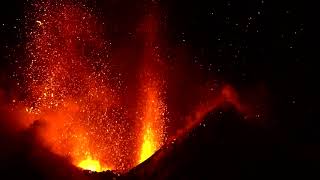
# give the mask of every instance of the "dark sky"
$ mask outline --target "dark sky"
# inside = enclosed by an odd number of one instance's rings
[[[316,119],[316,109],[319,98],[316,82],[317,77],[316,72],[315,59],[307,57],[309,44],[306,33],[306,7],[303,1],[283,1],[279,2],[263,0],[249,0],[183,1],[158,1],[164,31],[162,35],[167,48],[163,48],[163,55],[168,56],[168,62],[174,64],[182,64],[188,69],[183,75],[185,80],[193,83],[204,82],[213,79],[231,84],[241,92],[262,84],[269,95],[267,105],[272,108],[268,115],[276,127],[283,129],[293,136],[291,141],[317,141],[319,133],[316,129],[318,123]],[[7,77],[15,67],[9,65],[17,58],[23,58],[24,29],[24,10],[26,1],[1,1],[0,27],[1,44],[1,89],[10,89],[9,81]],[[98,1],[92,4],[98,11],[106,22],[109,38],[116,44],[123,44],[130,39],[130,33],[134,32],[135,26],[141,17],[151,9],[146,8],[150,2],[146,1]],[[176,58],[181,53],[184,58]]]
[[[164,31],[162,35],[167,48],[163,48],[163,55],[168,56],[168,62],[174,64],[183,64],[188,70],[182,75],[186,81],[190,81],[192,85],[200,81],[205,82],[213,79],[231,84],[237,88],[240,92],[262,84],[270,96],[267,103],[271,110],[268,115],[276,128],[282,128],[292,135],[292,141],[317,141],[318,132],[315,128],[317,124],[316,117],[316,108],[319,97],[316,85],[316,72],[315,59],[307,57],[309,44],[306,33],[306,7],[303,1],[283,1],[279,2],[263,0],[250,0],[182,1],[164,1],[158,1]],[[24,29],[24,10],[26,2],[20,1],[1,1],[0,27],[1,37],[1,89],[9,89],[7,76],[15,67],[10,66],[10,62],[17,58],[23,58]],[[134,32],[136,25],[144,14],[151,10],[146,8],[150,2],[146,1],[99,1],[91,4],[102,16],[107,25],[107,33],[114,44],[125,44],[130,38],[130,33]],[[183,82],[181,89],[190,87],[183,87]],[[184,56],[178,59],[177,56]]]
[[[309,57],[313,50],[308,48],[310,44],[307,34],[306,18],[308,20],[305,1],[293,1],[285,0],[281,1],[259,0],[216,0],[212,1],[196,0],[154,0],[159,4],[163,31],[161,35],[166,48],[162,50],[162,55],[168,57],[167,61],[175,68],[179,68],[179,64],[185,68],[182,74],[171,73],[170,75],[180,77],[183,81],[178,89],[170,91],[171,95],[182,94],[175,99],[172,106],[184,101],[184,96],[190,96],[192,87],[216,80],[220,83],[228,83],[235,87],[244,98],[255,103],[256,108],[262,112],[263,118],[270,130],[280,132],[287,143],[318,144],[320,139],[320,127],[318,111],[319,93],[316,59]],[[16,0],[1,1],[0,8],[0,86],[9,96],[12,83],[8,76],[16,67],[9,64],[17,58],[23,58],[24,26],[24,1]],[[135,26],[144,14],[151,10],[148,8],[149,0],[100,0],[92,4],[107,24],[106,33],[116,46],[130,41],[130,36],[135,30]],[[260,86],[266,93],[267,97],[262,103],[259,99]],[[187,106],[184,111],[189,111]]]

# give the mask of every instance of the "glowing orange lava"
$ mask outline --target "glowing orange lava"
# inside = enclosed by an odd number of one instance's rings
[[[139,163],[143,162],[144,161],[148,158],[156,151],[157,147],[156,148],[154,137],[153,130],[149,128],[148,127],[145,133],[143,138],[143,142],[141,150],[140,158]]]
[[[153,12],[144,18],[142,22],[140,31],[142,31],[144,35],[144,40],[147,44],[144,49],[143,64],[141,71],[142,72],[140,81],[142,89],[140,102],[142,102],[139,107],[143,107],[142,112],[142,120],[139,134],[140,134],[140,142],[139,140],[140,151],[138,160],[138,164],[144,161],[154,154],[164,143],[166,138],[165,127],[167,119],[167,107],[165,101],[165,93],[166,79],[162,60],[160,57],[159,48],[157,48],[157,34],[159,26],[157,19],[157,13]]]
[[[107,167],[103,167],[101,166],[99,161],[98,160],[94,160],[89,156],[90,157],[86,157],[88,158],[80,162],[77,166],[83,169],[97,172],[103,172],[101,171],[111,170],[111,169]]]
[[[157,95],[156,91],[153,91],[149,88],[147,93],[146,91],[146,95],[147,101],[145,105],[144,115],[142,121],[143,125],[141,136],[142,142],[139,144],[143,144],[141,146],[139,161],[138,162],[140,163],[144,161],[152,155],[163,145],[164,141],[164,129],[166,108],[164,104],[161,100]]]

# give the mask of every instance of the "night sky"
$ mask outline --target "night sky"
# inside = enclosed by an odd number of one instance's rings
[[[279,154],[284,153],[290,162],[298,159],[319,161],[320,125],[318,121],[318,108],[319,97],[317,84],[318,80],[316,58],[310,57],[309,40],[307,36],[306,16],[307,11],[305,1],[234,0],[214,0],[210,1],[194,0],[181,1],[177,0],[97,0],[86,3],[88,7],[95,9],[95,13],[104,26],[104,37],[113,43],[110,50],[114,52],[113,71],[127,72],[127,78],[129,97],[135,94],[135,86],[130,83],[136,79],[130,75],[138,72],[138,60],[140,56],[141,47],[140,33],[137,26],[145,14],[156,11],[160,18],[160,25],[157,33],[161,56],[167,65],[168,88],[167,101],[170,120],[167,129],[169,136],[184,125],[183,117],[187,116],[197,104],[210,96],[210,92],[218,90],[226,84],[231,85],[239,95],[241,101],[249,105],[253,113],[249,120],[243,120],[244,124],[227,119],[244,119],[231,108],[222,119],[228,123],[217,127],[207,122],[208,126],[207,130],[196,129],[192,134],[196,135],[176,150],[184,152],[182,149],[193,149],[186,153],[186,160],[180,164],[176,160],[175,170],[169,172],[175,175],[162,177],[183,178],[185,176],[176,176],[178,172],[188,171],[184,164],[204,163],[210,163],[209,160],[197,160],[191,156],[188,162],[188,153],[201,152],[201,147],[205,154],[214,153],[201,143],[215,144],[220,134],[228,134],[227,142],[234,144],[242,144],[244,148],[249,144],[248,149],[252,148],[257,143],[267,147],[278,145],[280,153],[274,147],[271,154],[272,159],[277,159]],[[26,40],[25,29],[26,18],[25,14],[29,1],[11,0],[13,1],[1,1],[0,20],[0,98],[2,106],[9,103],[17,87],[13,73],[19,71],[19,64],[23,64],[27,55],[24,49]],[[240,132],[249,132],[248,136],[244,135],[235,140]],[[5,128],[0,128],[0,135],[5,136]],[[199,145],[200,150],[194,150],[192,144]],[[228,173],[228,168],[225,164],[222,171]],[[300,149],[292,153],[289,148],[295,148]],[[217,117],[217,111],[208,116]],[[254,169],[256,175],[263,171]],[[195,173],[202,173],[199,167]],[[0,142],[2,147],[6,147],[4,142]],[[242,156],[233,153],[232,157]],[[1,120],[7,118],[4,114]],[[202,138],[209,140],[202,142]],[[209,172],[203,176],[210,176]],[[237,169],[233,167],[230,171]],[[231,159],[227,161],[233,163]]]

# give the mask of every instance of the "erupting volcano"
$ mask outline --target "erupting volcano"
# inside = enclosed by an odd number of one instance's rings
[[[307,162],[320,160],[319,150],[320,125],[317,120],[318,89],[314,86],[318,79],[318,67],[309,56],[310,52],[306,24],[307,16],[305,2],[220,0],[210,1],[140,0],[2,0],[0,7],[0,103],[0,179],[100,180],[113,179],[251,179],[274,178],[283,175],[304,176],[319,168]]]
[[[209,112],[225,102],[229,102],[235,105],[240,112],[242,110],[233,90],[228,86],[207,102],[186,118],[186,125],[168,137],[167,128],[170,114],[167,107],[167,78],[168,64],[160,54],[161,47],[158,42],[159,16],[156,12],[148,13],[138,25],[137,31],[141,33],[144,45],[135,76],[135,97],[126,98],[129,89],[125,79],[127,74],[113,69],[112,48],[112,43],[106,39],[103,31],[104,27],[92,9],[82,2],[54,0],[34,1],[26,13],[26,60],[20,60],[17,75],[18,94],[12,102],[12,110],[18,112],[20,128],[26,128],[39,121],[40,127],[37,134],[43,145],[59,156],[67,158],[71,163],[80,168],[98,172],[110,170],[124,172],[145,161],[164,145],[184,134],[200,124],[203,117]],[[127,104],[135,104],[134,109]]]

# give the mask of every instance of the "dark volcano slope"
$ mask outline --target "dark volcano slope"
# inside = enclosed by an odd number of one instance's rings
[[[318,177],[318,173],[320,169],[320,146],[314,143],[293,143],[287,135],[283,132],[274,128],[267,128],[257,125],[244,117],[231,107],[228,107],[209,113],[205,118],[202,124],[183,137],[181,137],[173,143],[167,145],[162,148],[146,161],[133,169],[125,175],[118,175],[111,172],[96,173],[85,171],[81,171],[68,163],[69,162],[52,154],[38,144],[34,137],[38,124],[36,123],[25,132],[17,136],[1,135],[1,164],[0,179],[94,179],[98,180],[109,179],[235,179],[253,177],[257,179],[267,179],[295,177],[306,179]]]
[[[196,128],[190,133],[176,142],[165,147],[160,150],[148,160],[129,172],[127,178],[146,179],[229,179],[254,177],[259,179],[264,178],[269,178],[284,177],[300,175],[305,178],[305,177],[316,173],[320,163],[314,164],[310,159],[319,162],[319,149],[311,145],[296,144],[288,143],[290,141],[280,133],[271,128],[258,127],[247,121],[232,108],[223,109],[208,114],[204,121],[203,125]]]
[[[52,153],[47,149],[41,145],[41,144],[37,139],[37,132],[38,128],[41,128],[41,122],[37,121],[28,129],[24,131],[20,132],[10,132],[11,127],[7,124],[1,122],[6,122],[0,120],[0,179],[3,180],[17,179],[24,180],[43,180],[55,180],[59,179],[64,180],[82,180],[91,179],[91,177],[86,176],[82,171],[70,164],[68,160],[58,156]]]

